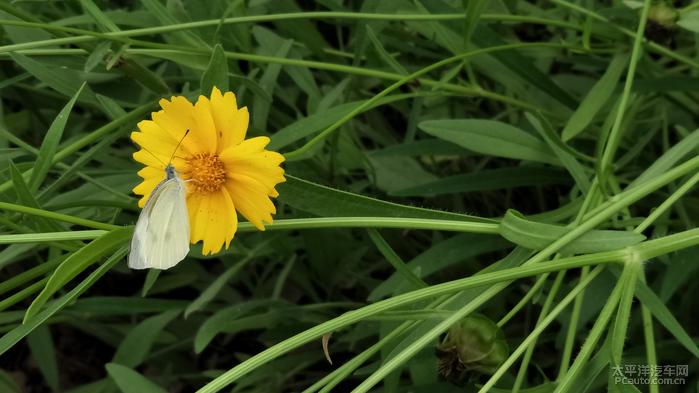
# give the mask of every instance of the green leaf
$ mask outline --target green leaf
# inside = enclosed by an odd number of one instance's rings
[[[141,0],[141,3],[150,13],[154,17],[164,26],[175,25],[181,23],[172,14],[169,9],[162,4],[157,0]],[[176,42],[192,47],[199,48],[209,48],[209,45],[192,30],[184,30],[169,33],[168,38],[173,37]]]
[[[170,89],[164,80],[160,76],[141,64],[137,60],[126,55],[120,56],[121,61],[118,66],[118,70],[128,77],[133,79],[146,88],[157,94],[161,95],[170,94]]]
[[[109,392],[114,393],[116,392],[113,380],[109,377],[105,377],[96,381],[84,384],[70,390],[69,393],[105,393]]]
[[[194,343],[194,349],[196,353],[201,353],[208,345],[215,336],[226,330],[227,327],[235,321],[239,320],[244,316],[260,308],[268,307],[272,305],[284,305],[285,303],[276,300],[264,299],[257,299],[233,306],[221,309],[216,312],[202,323],[196,333]]]
[[[16,44],[47,40],[53,38],[50,33],[41,29],[19,26],[3,25],[4,35],[8,41]],[[9,6],[11,3],[4,3],[0,2],[0,4],[8,4],[0,12],[0,18],[13,21],[28,20],[25,13],[17,12],[17,8]]]
[[[672,254],[671,261],[664,269],[664,274],[661,280],[661,284],[658,292],[661,300],[665,303],[679,290],[699,276],[699,264],[695,263],[696,249],[691,247]]]
[[[490,55],[496,59],[521,78],[547,94],[569,108],[574,108],[578,105],[576,100],[570,96],[571,95],[555,83],[548,74],[541,72],[530,59],[514,50],[497,52]],[[481,24],[476,27],[472,37],[472,42],[482,48],[507,44],[494,29],[487,25]]]
[[[286,58],[292,46],[294,40],[283,40],[267,30],[257,26],[253,29],[253,33],[261,44],[263,53],[276,57]],[[257,127],[263,130],[267,129],[267,120],[269,113],[271,103],[263,98],[255,95],[252,108],[252,122]],[[263,90],[272,96],[277,85],[277,80],[282,68],[282,64],[269,63],[266,67],[259,83]]]
[[[38,204],[36,202],[22,173],[16,166],[12,160],[8,160],[8,167],[10,174],[11,181],[17,196],[17,200],[23,204],[23,205],[38,208]]]
[[[696,154],[695,150],[699,147],[699,129],[697,129],[670,148],[663,155],[658,158],[628,186],[631,187],[641,184],[662,174],[669,170],[678,162],[688,155],[693,152]]]
[[[105,367],[109,375],[116,384],[122,393],[167,393],[167,391],[131,368],[119,364],[111,363],[107,363]]]
[[[183,300],[152,298],[127,297],[113,296],[93,296],[78,300],[75,304],[70,307],[72,311],[106,316],[119,315],[128,315],[152,313],[160,313],[175,309],[183,309],[189,301]]]
[[[529,121],[539,133],[574,179],[583,194],[587,194],[590,188],[590,181],[584,167],[578,161],[575,157],[575,151],[560,140],[557,133],[553,129],[549,122],[543,116],[535,117],[529,113],[524,114]]]
[[[50,66],[44,63],[37,61],[18,53],[11,52],[9,55],[15,62],[42,82],[57,91],[69,97],[73,97],[83,86],[85,82],[83,77],[78,71],[64,67]],[[98,104],[95,95],[89,87],[84,87],[84,91],[81,96],[80,101]]]
[[[368,158],[373,168],[375,183],[378,188],[391,194],[399,190],[407,188],[418,187],[423,184],[437,181],[437,177],[433,174],[427,171],[413,158],[404,156],[374,156],[369,153]],[[410,173],[410,176],[404,176],[405,173]]]
[[[307,109],[308,113],[317,113],[317,107],[321,99],[322,94],[315,80],[315,77],[309,68],[301,67],[284,67],[283,71],[291,78],[295,85],[308,95],[308,102]],[[289,58],[296,59],[300,59],[300,55],[293,54],[293,50],[289,57]],[[262,99],[266,99],[264,96]]]
[[[372,155],[376,157],[383,156],[401,155],[416,156],[443,155],[467,155],[469,151],[455,144],[435,138],[429,138],[416,141],[406,142],[399,144],[388,146],[382,149],[372,151]]]
[[[623,0],[622,3],[626,6],[633,10],[639,10],[643,8],[643,1],[637,0]]]
[[[85,72],[89,72],[93,70],[96,66],[102,62],[107,54],[111,50],[112,41],[104,41],[95,47],[87,58],[83,69]]]
[[[518,187],[557,184],[569,184],[570,181],[560,169],[547,167],[520,166],[487,170],[460,175],[451,176],[432,182],[391,192],[391,195],[402,196],[430,196],[457,193],[463,193],[507,189]]]
[[[184,317],[186,318],[191,314],[201,309],[212,300],[237,272],[239,272],[252,258],[245,258],[227,269],[225,272],[220,275],[196,298],[188,305],[184,313]]]
[[[692,10],[692,11],[680,13],[680,17],[676,24],[681,27],[687,30],[695,33],[699,33],[699,10]]]
[[[135,367],[141,364],[145,360],[151,349],[156,339],[161,335],[163,330],[173,319],[179,315],[181,310],[173,309],[151,317],[144,320],[130,330],[117,349],[112,361],[114,363],[129,367]]]
[[[274,27],[282,36],[290,38],[297,42],[301,43],[315,54],[320,56],[324,54],[324,50],[330,46],[325,39],[326,34],[318,31],[318,25],[309,20],[302,18],[294,21],[294,23],[286,23],[282,20],[275,23]],[[297,1],[289,0],[275,0],[271,9],[275,13],[303,13],[305,9],[300,7]],[[248,5],[252,7],[254,3]]]
[[[286,182],[277,186],[280,195],[279,200],[297,209],[316,215],[326,217],[344,217],[348,216],[363,217],[379,216],[390,217],[424,218],[482,222],[489,223],[495,222],[494,220],[462,214],[427,209],[397,204],[327,187],[291,176],[286,174]]]
[[[77,99],[87,84],[83,82],[77,91],[69,101],[58,114],[51,124],[43,140],[36,160],[34,165],[29,183],[30,190],[33,194],[37,192],[53,163],[55,154],[61,141],[68,118]]]
[[[463,0],[466,11],[466,16],[464,22],[464,47],[468,48],[471,42],[473,33],[475,30],[482,14],[489,2],[489,0]]]
[[[4,370],[0,369],[0,391],[8,393],[22,393],[23,391],[17,384],[14,377],[10,374]]]
[[[699,82],[698,78],[678,76],[664,76],[640,78],[634,82],[633,92],[642,93],[657,93],[677,91],[695,91],[699,90]]]
[[[519,212],[509,209],[500,224],[500,232],[503,237],[518,245],[534,250],[541,250],[568,232],[568,228],[561,226],[536,222],[525,219]],[[579,237],[561,249],[561,253],[568,254],[589,253],[614,250],[630,246],[645,240],[646,236],[628,231],[600,230],[592,230]]]
[[[127,248],[123,247],[116,252],[103,264],[94,271],[72,290],[58,300],[52,303],[45,309],[39,312],[31,318],[27,318],[23,323],[8,332],[0,338],[0,355],[5,353],[22,339],[44,323],[51,317],[68,305],[74,301],[117,263],[127,254]]]
[[[367,36],[371,41],[376,51],[384,62],[388,65],[397,73],[401,75],[408,75],[408,71],[392,56],[388,53],[378,38],[369,24],[365,24]]]
[[[427,133],[438,138],[451,142],[475,152],[487,155],[560,165],[560,163],[551,150],[545,143],[529,133],[508,124],[497,121],[482,119],[446,119],[444,120],[430,120],[419,123],[418,127]]]
[[[595,355],[583,365],[579,374],[575,379],[576,383],[572,384],[571,389],[568,393],[584,393],[592,391],[592,389],[599,376],[602,372],[609,372],[611,340],[608,337],[600,347]]]
[[[106,96],[100,94],[96,94],[96,97],[102,108],[103,112],[113,120],[118,119],[127,115],[127,112],[114,100]],[[119,134],[111,134],[115,136],[119,136]]]
[[[229,90],[228,67],[227,59],[221,45],[217,44],[214,48],[208,65],[206,70],[202,75],[200,83],[201,87],[199,92],[203,95],[208,96],[211,94],[213,87],[216,87],[224,93]]]
[[[141,296],[145,298],[160,275],[163,270],[157,269],[149,269],[149,271],[147,272],[143,287]]]
[[[101,31],[106,32],[116,32],[120,30],[114,22],[106,16],[106,14],[91,0],[80,0],[81,5],[86,14],[90,15],[98,25]]]
[[[411,283],[412,289],[420,289],[429,286],[411,270],[375,228],[369,228],[368,233],[370,238],[374,244],[384,257],[405,280]]]
[[[133,228],[127,227],[111,231],[99,237],[72,254],[56,268],[42,292],[38,295],[27,309],[24,320],[25,323],[40,311],[53,294],[60,290],[71,280],[100,258],[114,249],[126,243],[132,236]]]
[[[34,197],[28,186],[25,182],[23,176],[10,159],[9,164],[10,173],[14,187],[16,193],[19,201],[25,206],[40,209],[40,206]],[[43,217],[29,216],[28,215],[27,222],[32,224],[38,230],[44,232],[63,232],[65,228],[62,227],[54,221],[49,220]]]
[[[606,71],[590,90],[566,124],[562,132],[561,137],[563,141],[568,141],[584,130],[594,119],[596,114],[602,109],[609,99],[614,91],[625,68],[628,61],[628,54],[618,54],[612,60]]]
[[[51,387],[52,391],[56,392],[60,391],[59,384],[59,374],[55,348],[53,342],[50,331],[48,326],[40,326],[27,336],[27,343],[32,353],[32,356],[47,384]]]
[[[658,321],[674,336],[676,340],[690,352],[694,357],[699,357],[699,348],[693,339],[679,323],[672,313],[657,295],[644,283],[639,280],[636,282],[635,295],[643,305],[647,307]]]
[[[512,245],[504,238],[487,235],[475,234],[460,234],[439,242],[433,242],[429,248],[418,255],[407,263],[407,267],[419,277],[426,277],[460,263],[465,262],[476,256],[508,248]],[[386,296],[397,293],[404,289],[402,285],[404,281],[399,274],[393,273],[390,277],[379,283],[369,295],[367,300],[376,301]]]
[[[339,120],[366,102],[366,100],[341,104],[323,111],[318,112],[298,120],[273,134],[268,149],[274,150],[278,150],[306,137],[316,134]],[[413,98],[416,94],[397,94],[382,98],[366,109],[369,110],[379,106],[406,99]]]

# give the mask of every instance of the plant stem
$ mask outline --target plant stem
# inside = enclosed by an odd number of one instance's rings
[[[638,62],[642,53],[641,46],[643,39],[647,20],[651,3],[651,0],[645,0],[637,30],[634,37],[634,44],[624,86],[619,105],[612,128],[608,136],[604,150],[600,160],[598,171],[598,178],[605,189],[607,174],[613,171],[612,164],[621,136],[621,128],[631,92]]]

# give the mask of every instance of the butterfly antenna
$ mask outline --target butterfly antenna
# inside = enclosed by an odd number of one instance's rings
[[[188,129],[187,129],[182,137],[179,141],[170,158],[169,163],[171,163],[173,159],[184,139],[188,134],[190,130]]]
[[[165,166],[167,166],[167,164],[160,159],[153,153],[146,148],[142,146],[140,146],[141,148],[142,149],[152,155],[154,158]]]

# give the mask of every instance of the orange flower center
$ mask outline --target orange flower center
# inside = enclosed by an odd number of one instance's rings
[[[189,169],[188,173],[189,177],[192,181],[195,191],[203,193],[218,191],[226,180],[226,174],[224,164],[216,154],[204,153],[199,153],[193,155],[188,158],[189,165]]]

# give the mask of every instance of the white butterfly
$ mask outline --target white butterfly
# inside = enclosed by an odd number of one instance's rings
[[[143,269],[147,268],[168,269],[174,266],[185,258],[189,251],[190,239],[189,217],[186,202],[186,186],[172,164],[168,164],[165,169],[167,178],[158,184],[149,197],[137,221],[131,243],[128,259],[128,266],[133,269]]]

